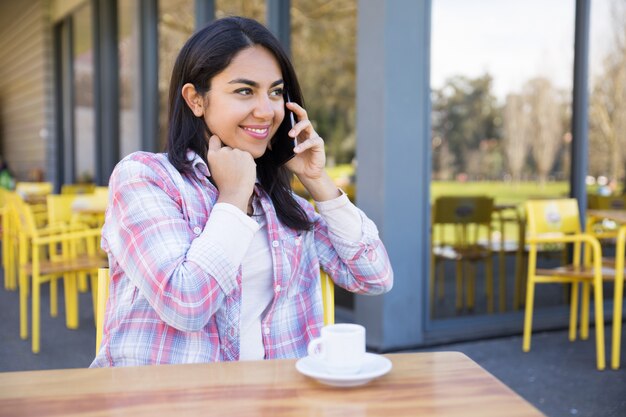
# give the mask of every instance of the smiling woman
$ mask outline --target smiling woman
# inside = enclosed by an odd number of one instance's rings
[[[347,290],[364,294],[380,294],[392,288],[393,275],[387,254],[379,238],[376,226],[337,189],[325,170],[324,143],[309,121],[294,68],[276,38],[257,21],[238,17],[218,19],[193,35],[184,45],[173,68],[169,92],[168,143],[167,154],[136,152],[118,163],[110,179],[110,203],[103,231],[103,248],[108,252],[111,281],[101,346],[92,366],[114,366],[252,359],[294,358],[306,355],[308,342],[319,335],[323,323],[320,266],[335,283]],[[296,196],[289,185],[294,173],[316,202],[317,213],[310,203]],[[277,149],[286,143],[293,147],[293,157],[286,162],[277,162]],[[286,109],[296,117],[285,117]]]

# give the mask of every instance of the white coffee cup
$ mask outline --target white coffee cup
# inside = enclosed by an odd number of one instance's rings
[[[365,357],[365,328],[357,324],[334,324],[326,326],[321,329],[321,337],[312,340],[308,346],[308,355],[313,358],[317,359],[328,373],[339,374],[356,374],[360,369]]]

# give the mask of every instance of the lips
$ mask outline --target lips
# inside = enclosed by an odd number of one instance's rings
[[[254,138],[259,140],[263,140],[267,138],[269,134],[270,130],[270,125],[265,126],[257,125],[250,125],[248,126],[241,126],[242,130],[243,130],[249,135]]]

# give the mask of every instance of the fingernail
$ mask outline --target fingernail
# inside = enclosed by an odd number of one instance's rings
[[[291,136],[295,136],[295,132],[292,128],[292,130],[290,130],[288,134]]]

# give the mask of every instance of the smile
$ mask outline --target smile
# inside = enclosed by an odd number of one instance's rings
[[[242,129],[251,136],[257,139],[264,139],[268,136],[269,130],[269,126],[265,127],[250,127],[242,126]]]

